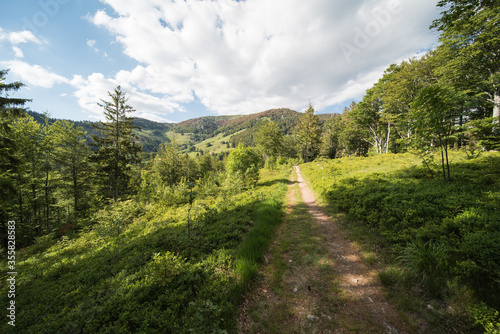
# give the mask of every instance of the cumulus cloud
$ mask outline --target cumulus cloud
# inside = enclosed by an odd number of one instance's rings
[[[234,114],[251,113],[278,107],[288,107],[299,111],[305,109],[311,100],[318,111],[333,105],[348,105],[352,99],[358,99],[378,80],[389,65],[416,55],[419,51],[431,49],[437,41],[437,34],[428,28],[434,18],[438,18],[437,0],[376,0],[348,1],[259,0],[245,1],[223,0],[141,0],[100,0],[109,7],[86,16],[87,20],[113,35],[125,54],[136,62],[135,66],[110,73],[95,73],[83,76],[77,73],[65,77],[39,65],[31,65],[20,60],[24,55],[18,44],[30,42],[42,45],[41,40],[28,31],[11,32],[0,29],[0,42],[9,41],[17,59],[0,63],[27,84],[50,88],[57,84],[67,84],[72,86],[79,105],[97,119],[102,118],[102,109],[97,104],[101,98],[106,99],[106,94],[120,84],[129,97],[129,102],[137,111],[134,116],[160,120],[172,113],[185,111],[183,105],[194,101],[219,114]],[[101,41],[86,39],[87,46],[103,54],[106,59],[108,51]]]
[[[18,31],[6,32],[1,28],[0,29],[0,41],[3,40],[7,40],[12,44],[18,44],[30,42],[41,44],[41,41],[30,31],[26,30],[22,31]]]
[[[377,0],[350,2],[323,0],[312,1],[294,0],[258,0],[239,2],[231,0],[205,1],[192,0],[176,1],[145,0],[140,2],[131,0],[101,0],[116,11],[112,15],[103,10],[97,11],[91,18],[92,23],[113,33],[126,54],[141,64],[131,71],[120,71],[113,79],[145,93],[153,106],[156,102],[174,109],[181,103],[192,101],[196,95],[207,108],[222,114],[251,113],[275,107],[305,108],[310,99],[318,109],[360,97],[380,76],[390,64],[409,57],[419,50],[432,48],[438,37],[427,29],[437,15],[436,0],[403,1],[395,0]],[[155,97],[150,94],[158,94],[163,97]]]
[[[69,83],[69,80],[64,77],[54,73],[38,65],[31,65],[23,61],[19,60],[14,60],[10,61],[1,61],[0,63],[3,68],[10,68],[10,73],[19,76],[23,82],[29,84],[46,88],[52,88],[54,84]]]
[[[161,116],[164,114],[173,112],[175,110],[183,110],[182,106],[167,99],[142,92],[135,87],[131,86],[125,82],[121,82],[114,78],[106,78],[102,73],[94,73],[86,78],[78,75],[74,76],[69,83],[77,89],[74,95],[77,99],[79,106],[90,112],[93,119],[103,120],[103,109],[97,104],[104,100],[111,100],[105,92],[113,92],[116,87],[120,85],[128,98],[128,103],[137,111],[131,116],[145,118],[164,122],[168,120]]]
[[[166,98],[152,94],[144,93],[135,87],[130,85],[124,80],[121,81],[114,78],[106,78],[102,73],[94,73],[85,78],[80,75],[74,75],[72,79],[66,78],[38,65],[32,65],[20,60],[14,60],[10,61],[0,61],[1,68],[9,68],[11,74],[17,77],[23,82],[29,85],[47,88],[51,88],[57,84],[64,84],[72,86],[75,90],[73,95],[77,98],[77,102],[80,107],[90,113],[90,118],[98,120],[103,120],[103,109],[98,104],[102,100],[110,100],[105,92],[112,92],[118,85],[122,85],[122,90],[126,92],[130,104],[137,110],[132,116],[145,118],[165,122],[169,120],[161,116],[176,111],[185,111],[182,106]],[[67,96],[64,92],[60,97]]]

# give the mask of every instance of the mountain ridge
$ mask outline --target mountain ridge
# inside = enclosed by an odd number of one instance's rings
[[[180,149],[189,151],[191,147],[216,136],[222,133],[223,138],[230,136],[233,146],[240,142],[250,146],[254,145],[253,135],[264,122],[270,120],[276,122],[280,127],[286,136],[292,134],[300,116],[302,113],[296,111],[288,108],[275,108],[252,114],[238,115],[203,116],[187,120],[177,123],[167,123],[159,122],[137,117],[134,117],[133,124],[139,128],[134,131],[143,147],[144,152],[156,152],[161,144],[171,142],[175,133],[185,137]],[[86,134],[87,143],[91,141],[91,135],[100,135],[99,131],[91,125],[98,122],[84,121],[76,121],[64,119],[75,124],[76,127],[82,127]],[[34,120],[41,124],[45,123],[45,116],[41,113],[30,110],[26,112],[35,119]],[[323,121],[330,117],[334,117],[337,114],[317,114]],[[60,119],[53,118],[48,115],[48,123],[51,124]]]

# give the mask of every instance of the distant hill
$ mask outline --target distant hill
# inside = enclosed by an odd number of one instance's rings
[[[148,153],[157,151],[161,143],[170,142],[170,140],[167,134],[172,128],[173,124],[156,122],[141,118],[134,118],[133,125],[140,127],[133,132],[139,137],[139,141],[143,147],[143,151]],[[75,124],[75,127],[81,127],[87,134],[86,142],[91,144],[91,135],[99,136],[100,132],[93,127],[92,124],[97,122],[83,121],[78,121],[68,120]],[[44,124],[44,115],[40,113],[32,111],[28,111],[28,114],[33,117],[35,121],[39,122],[40,124]],[[54,123],[57,119],[53,118],[49,118],[49,124]]]
[[[210,152],[217,153],[232,149],[240,142],[248,146],[254,146],[254,136],[260,126],[265,122],[270,120],[276,122],[286,135],[292,134],[302,113],[286,108],[279,108],[248,115],[224,116],[208,116],[196,118],[177,123],[162,123],[140,118],[134,118],[133,125],[140,127],[135,131],[145,152],[156,152],[160,144],[172,141],[179,145],[182,150],[187,153],[191,152],[206,153]],[[82,127],[87,133],[87,143],[91,142],[90,135],[101,135],[92,125],[91,121],[71,121],[78,127]],[[39,112],[27,111],[38,123],[44,123],[44,116]],[[317,114],[323,121],[336,114]],[[55,122],[56,118],[49,118],[49,124]]]

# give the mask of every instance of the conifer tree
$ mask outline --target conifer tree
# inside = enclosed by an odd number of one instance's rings
[[[120,85],[112,93],[108,92],[108,95],[111,100],[107,101],[101,99],[102,103],[97,104],[104,109],[104,116],[108,122],[99,122],[95,127],[101,131],[102,136],[92,136],[95,145],[98,149],[94,157],[98,165],[98,172],[107,196],[111,198],[116,202],[124,194],[129,183],[131,166],[140,162],[140,154],[141,148],[136,142],[138,138],[132,131],[136,127],[132,124],[133,118],[126,115],[135,111],[127,102],[126,93],[122,91]]]
[[[297,125],[296,129],[297,139],[299,146],[301,150],[301,154],[304,162],[312,160],[318,155],[320,147],[321,141],[321,133],[320,120],[318,116],[314,114],[314,109],[310,103],[309,107],[301,117]]]
[[[0,200],[3,204],[0,209],[0,224],[4,224],[7,217],[4,217],[5,213],[10,209],[13,203],[12,199],[17,197],[13,177],[18,164],[15,153],[16,149],[14,138],[12,132],[11,125],[15,119],[25,114],[25,104],[31,100],[28,99],[8,97],[11,93],[17,91],[25,85],[19,82],[5,83],[6,76],[9,70],[0,70]]]

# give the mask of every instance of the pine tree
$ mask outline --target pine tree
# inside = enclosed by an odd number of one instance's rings
[[[119,85],[113,93],[107,92],[111,101],[106,101],[101,99],[102,103],[97,104],[104,109],[104,115],[107,121],[94,126],[101,131],[102,136],[92,136],[95,145],[98,149],[94,157],[98,165],[98,172],[104,188],[108,197],[113,198],[115,202],[125,193],[131,176],[130,175],[131,165],[136,164],[140,162],[140,154],[141,149],[137,142],[138,137],[132,133],[133,129],[138,127],[132,126],[133,118],[126,115],[135,111],[127,102],[126,94],[122,91]]]
[[[13,98],[9,97],[9,93],[17,91],[25,85],[19,82],[9,83],[4,82],[9,70],[0,70],[0,202],[2,203],[0,210],[0,224],[5,224],[7,219],[11,219],[14,217],[6,217],[6,212],[10,211],[15,204],[12,200],[17,197],[17,192],[14,180],[14,176],[18,163],[16,156],[16,151],[15,138],[12,133],[12,124],[15,119],[25,114],[25,104],[32,100],[20,98]]]
[[[303,161],[306,162],[314,159],[318,155],[320,147],[321,141],[321,129],[320,124],[321,122],[318,116],[314,114],[314,109],[310,103],[309,107],[301,117],[297,125],[296,129],[297,139],[299,146],[301,150]]]
[[[75,127],[73,123],[65,120],[63,121],[57,120],[52,126],[53,130],[55,147],[54,152],[54,158],[57,168],[59,179],[59,191],[60,195],[59,202],[61,207],[72,207],[72,213],[83,213],[87,208],[87,198],[90,191],[91,185],[89,181],[90,167],[89,169],[88,159],[90,155],[90,149],[85,143],[85,133],[81,127]]]

